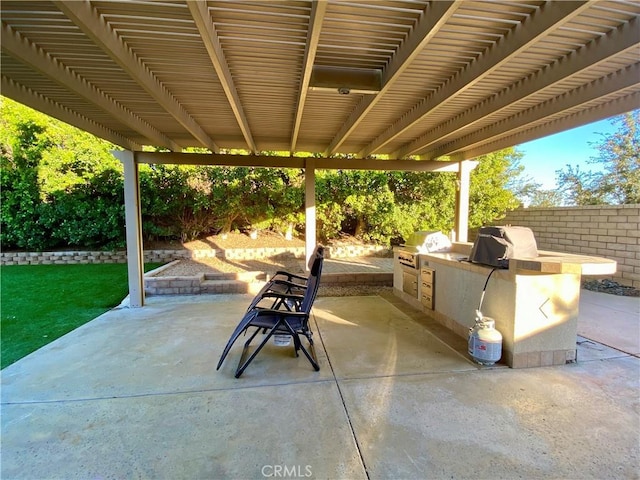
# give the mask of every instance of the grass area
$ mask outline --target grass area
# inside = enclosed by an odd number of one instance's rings
[[[118,305],[128,293],[127,272],[127,264],[84,264],[72,265],[3,266],[0,273],[0,297],[1,369]],[[145,271],[157,268],[161,264],[145,264]]]

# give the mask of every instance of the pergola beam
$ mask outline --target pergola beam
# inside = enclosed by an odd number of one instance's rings
[[[139,59],[131,49],[120,39],[116,33],[96,11],[88,0],[79,0],[72,2],[53,0],[53,4],[61,11],[97,45],[108,55],[139,85],[148,93],[196,139],[204,146],[213,151],[219,151],[219,147],[215,143],[169,91]]]
[[[587,2],[564,1],[545,3],[525,21],[517,25],[483,54],[457,73],[433,93],[421,101],[414,107],[403,115],[380,135],[373,140],[360,152],[359,156],[365,157],[375,152],[405,132],[428,115],[476,85],[505,64],[545,36],[553,29],[568,22],[589,6]]]
[[[384,69],[382,73],[382,89],[374,96],[364,96],[360,102],[335,136],[325,152],[325,157],[333,154],[364,119],[373,108],[382,98],[411,63],[420,53],[425,46],[449,19],[460,6],[460,2],[446,1],[438,1],[429,3],[417,24]]]
[[[470,109],[437,126],[414,141],[395,152],[393,156],[399,158],[415,154],[438,142],[439,143],[454,134],[475,124],[490,115],[498,113],[518,102],[523,100],[545,89],[555,86],[571,77],[608,60],[613,56],[622,54],[638,48],[640,44],[640,38],[638,34],[639,18],[634,18],[629,22],[588,44],[529,76],[513,85],[506,88]]]
[[[48,115],[88,132],[98,137],[120,146],[128,150],[141,150],[142,146],[131,140],[122,136],[117,133],[102,126],[85,117],[22,85],[18,84],[12,80],[2,76],[0,86],[3,94]]]
[[[212,165],[223,166],[250,167],[283,168],[304,168],[307,164],[307,158],[297,157],[288,157],[257,155],[244,155],[205,153],[155,152],[136,152],[136,159],[138,163],[156,164]],[[397,160],[352,159],[325,158],[315,158],[315,169],[399,171],[434,172],[457,172],[459,168],[459,162],[435,161]]]
[[[319,41],[321,28],[328,4],[328,2],[312,2],[309,25],[306,42],[302,72],[292,134],[290,152],[295,152],[308,90],[312,71]]]
[[[221,45],[218,36],[215,26],[212,21],[208,11],[207,2],[199,1],[189,1],[187,4],[215,70],[231,108],[241,130],[250,151],[255,152],[257,149],[232,76]]]
[[[462,150],[472,148],[476,145],[490,141],[494,138],[499,138],[517,130],[556,114],[570,110],[579,106],[636,86],[640,84],[640,63],[637,63],[622,70],[598,79],[586,85],[580,87],[559,97],[547,101],[522,112],[471,133],[459,139],[440,146],[427,152],[425,158],[432,159],[452,154]],[[628,105],[628,110],[633,109],[634,105]]]
[[[1,27],[2,37],[1,47],[4,51],[58,84],[68,89],[76,95],[97,106],[149,140],[151,143],[178,151],[182,148],[132,112],[80,77],[32,43],[3,23]]]

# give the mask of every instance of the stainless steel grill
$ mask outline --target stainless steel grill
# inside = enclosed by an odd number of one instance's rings
[[[403,266],[414,269],[418,269],[418,255],[419,247],[423,246],[430,235],[439,232],[431,231],[418,231],[411,234],[408,238],[405,244],[401,246],[401,248],[398,252],[398,262]]]
[[[408,251],[402,250],[398,252],[397,260],[402,266],[414,269],[418,269],[418,263],[417,265],[418,258],[416,253]]]
[[[418,255],[419,247],[423,245],[429,235],[437,232],[429,231],[418,231],[410,235],[406,242],[397,252],[397,261],[402,272],[402,290],[406,293],[414,297],[418,298],[418,279],[419,259]]]

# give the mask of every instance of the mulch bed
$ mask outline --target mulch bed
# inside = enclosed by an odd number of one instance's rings
[[[252,238],[247,234],[236,232],[232,232],[222,235],[214,235],[187,242],[180,242],[179,240],[163,241],[145,242],[145,249],[176,250],[186,249],[191,250],[218,249],[224,250],[229,249],[277,248],[284,247],[304,247],[305,243],[303,239],[294,237],[289,241],[283,235],[269,231],[261,231],[255,239]]]
[[[592,280],[583,282],[582,287],[587,290],[604,293],[621,296],[640,297],[640,290],[630,286],[625,286],[611,280],[605,279],[603,280]]]

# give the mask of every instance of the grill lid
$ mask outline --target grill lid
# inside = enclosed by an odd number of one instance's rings
[[[423,245],[427,239],[428,236],[435,233],[439,233],[439,231],[416,231],[409,235],[406,242],[404,246],[411,247],[417,247]]]
[[[407,242],[403,247],[406,249],[415,251],[419,253],[442,252],[449,251],[451,247],[451,243],[448,237],[444,235],[441,231],[417,231],[410,235]]]

